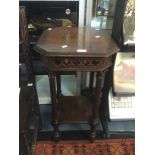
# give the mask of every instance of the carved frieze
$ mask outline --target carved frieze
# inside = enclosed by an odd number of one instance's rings
[[[92,57],[76,57],[78,58],[72,57],[46,57],[46,56],[42,58],[43,62],[50,71],[78,71],[87,71],[91,70],[98,71],[108,68],[111,64],[112,63],[111,58],[112,57],[104,58],[106,57],[101,58],[103,57],[90,58]]]

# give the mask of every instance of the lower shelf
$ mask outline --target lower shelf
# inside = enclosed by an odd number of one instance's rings
[[[59,118],[61,123],[85,123],[89,121],[92,113],[92,107],[93,101],[90,97],[80,96],[64,96],[60,97],[60,109]]]

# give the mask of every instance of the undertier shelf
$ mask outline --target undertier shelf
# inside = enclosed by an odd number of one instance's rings
[[[89,119],[90,120],[92,112],[92,108],[93,102],[92,98],[83,96],[63,96],[61,97],[60,98],[60,105],[59,118],[61,123],[88,123]]]

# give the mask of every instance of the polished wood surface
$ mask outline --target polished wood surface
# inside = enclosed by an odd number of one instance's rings
[[[47,56],[70,56],[83,57],[87,56],[92,57],[99,57],[101,56],[108,57],[118,51],[118,48],[108,32],[104,30],[101,30],[93,28],[81,28],[73,27],[71,28],[53,28],[50,30],[45,30],[41,36],[35,48],[39,53],[44,55]]]
[[[115,53],[119,50],[115,43],[111,38],[110,33],[104,30],[100,30],[93,28],[79,28],[75,27],[73,28],[53,28],[52,30],[48,30],[48,29],[44,31],[34,49],[41,54],[43,63],[49,71],[47,72],[60,71],[102,71],[106,69],[112,65],[112,55]]]
[[[91,142],[95,140],[96,134],[96,128],[100,105],[102,93],[102,86],[105,75],[105,71],[113,64],[112,58],[114,54],[115,55],[119,49],[111,38],[110,34],[104,30],[99,30],[92,28],[79,28],[58,28],[48,29],[44,31],[34,49],[41,54],[42,62],[44,64],[48,71],[50,86],[52,102],[52,118],[53,132],[55,141],[58,141],[60,136],[59,123],[64,122],[72,122],[77,123],[81,122],[86,122],[90,124],[90,131],[89,133]],[[60,87],[59,78],[58,78],[62,71],[91,71],[90,84],[90,92],[87,96],[61,97],[59,93],[61,92]],[[96,84],[95,93],[93,93],[94,71],[97,72],[96,77]]]
[[[60,104],[61,102],[60,110],[59,119],[60,117],[60,122],[65,123],[85,123],[89,121],[91,117],[92,112],[91,110],[93,103],[93,99],[89,98],[91,97],[81,96],[63,96],[61,97],[60,98]]]

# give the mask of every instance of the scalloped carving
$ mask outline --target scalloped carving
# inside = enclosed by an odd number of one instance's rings
[[[57,67],[69,67],[67,66],[72,67],[76,67],[78,66],[83,67],[92,66],[96,66],[103,65],[105,61],[105,59],[103,58],[78,58],[80,59],[74,58],[63,58],[65,59],[59,58],[52,58],[49,60],[50,64],[51,65]]]

